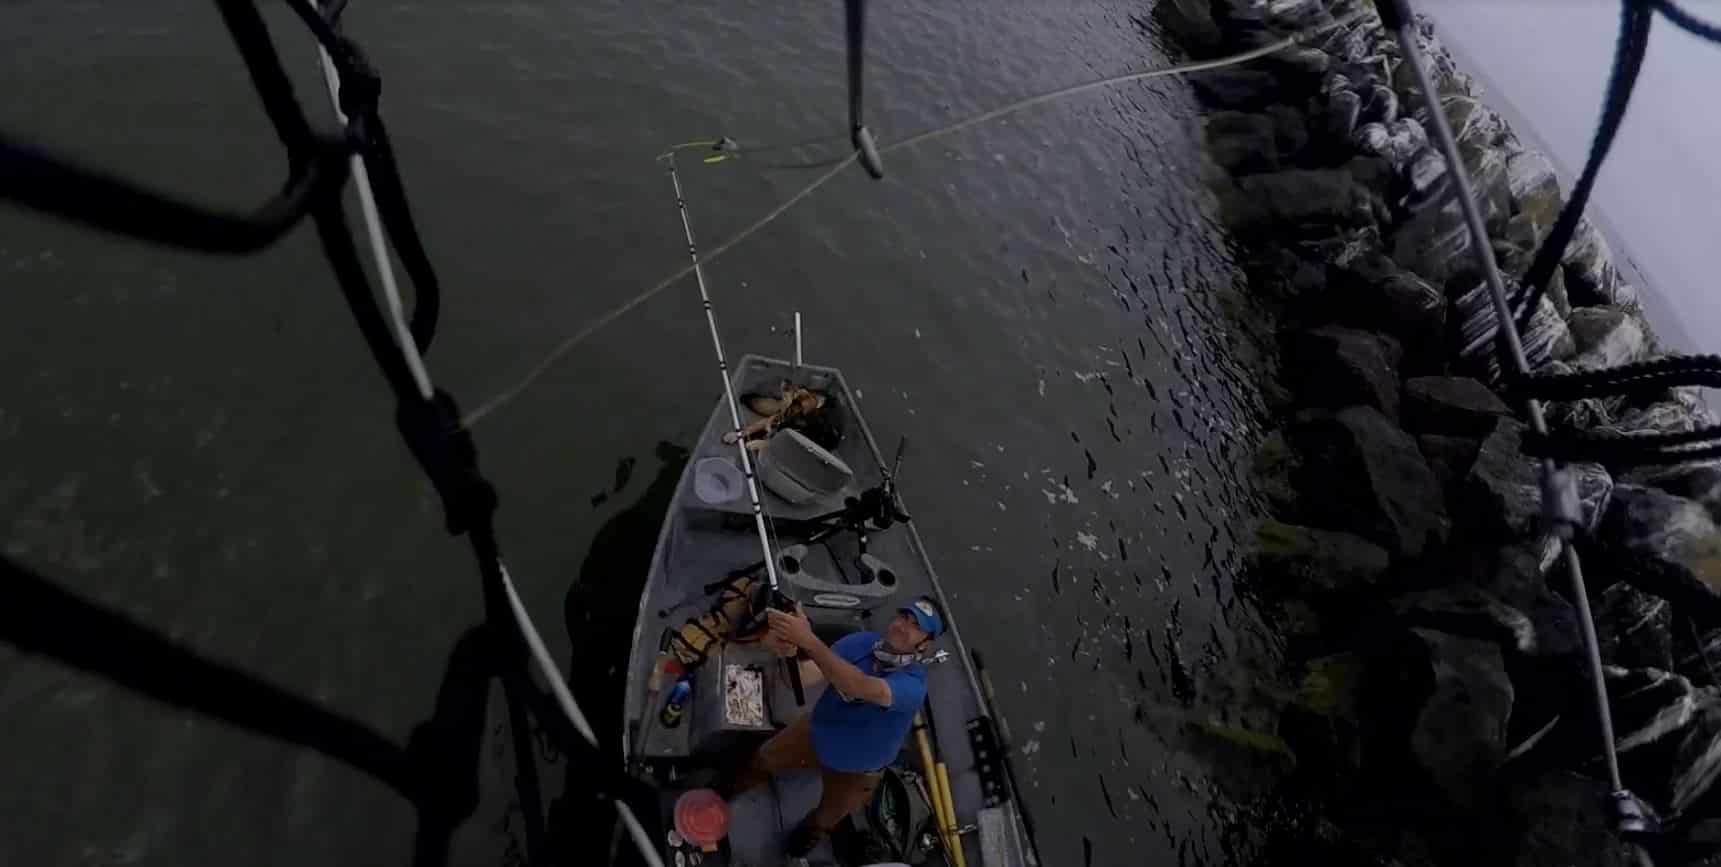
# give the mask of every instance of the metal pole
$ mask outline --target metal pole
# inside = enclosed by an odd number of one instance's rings
[[[1384,23],[1393,30],[1406,63],[1410,65],[1417,85],[1429,107],[1431,125],[1454,182],[1455,192],[1471,237],[1473,251],[1484,272],[1494,308],[1499,334],[1504,340],[1517,376],[1528,376],[1529,367],[1504,286],[1466,168],[1442,106],[1440,96],[1427,71],[1414,32],[1408,0],[1383,0],[1377,5]],[[1579,557],[1571,541],[1572,525],[1561,525],[1557,532],[1571,579],[1573,595],[1580,621],[1609,782],[1615,797],[1625,793],[1619,768],[1613,725],[1599,645]],[[1554,460],[1544,459],[1541,463],[1544,492],[1556,490],[1560,485],[1572,485],[1570,478],[1554,479],[1560,468]],[[1528,399],[1525,405],[1532,429],[1542,435],[1548,431],[1540,400]],[[1633,846],[1641,863],[1651,864],[1646,850]]]
[[[797,368],[803,365],[802,320],[800,311],[794,312],[795,365]]]

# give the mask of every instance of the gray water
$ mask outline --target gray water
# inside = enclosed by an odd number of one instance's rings
[[[356,334],[308,226],[262,255],[204,258],[103,236],[13,210],[0,210],[0,531],[5,556],[78,598],[49,605],[13,586],[0,643],[0,714],[9,743],[0,770],[0,863],[39,865],[409,863],[457,864],[520,863],[542,847],[544,803],[568,805],[565,760],[536,722],[526,729],[482,673],[463,702],[483,599],[465,542],[444,535],[437,502],[392,428],[392,402]],[[1049,864],[1228,863],[1239,776],[1189,733],[1193,720],[1238,718],[1266,639],[1233,581],[1250,506],[1241,480],[1256,397],[1213,293],[1238,279],[1196,170],[1194,106],[1182,81],[1160,80],[1087,95],[893,154],[882,184],[852,170],[709,269],[728,349],[788,354],[791,312],[804,313],[809,359],[843,367],[881,441],[912,435],[905,491],[969,642],[988,653]],[[567,335],[684,263],[669,183],[651,159],[666,144],[723,134],[767,144],[842,132],[844,105],[840,3],[386,3],[359,1],[346,22],[385,75],[384,108],[424,235],[447,289],[432,374],[470,407],[508,386]],[[655,298],[585,342],[475,431],[487,474],[501,489],[501,540],[527,605],[596,717],[614,717],[606,689],[662,503],[653,502],[719,391],[692,285]],[[0,127],[164,188],[235,206],[267,196],[285,167],[212,3],[24,2],[0,10]],[[885,142],[1039,91],[1167,60],[1160,37],[1125,0],[872,4],[869,122]],[[253,690],[137,651],[161,638],[348,719],[356,754],[389,755],[440,709],[475,726],[465,766],[477,800],[447,819],[447,853],[427,852],[412,804],[311,735],[267,736],[205,713]],[[686,170],[694,223],[709,246],[789,195],[816,172],[769,168],[764,157]],[[321,99],[309,44],[285,15],[270,15],[307,102]],[[571,863],[599,863],[597,840],[580,840]],[[25,633],[62,650],[20,654]],[[155,634],[91,617],[85,602]],[[815,162],[830,146],[780,156]]]

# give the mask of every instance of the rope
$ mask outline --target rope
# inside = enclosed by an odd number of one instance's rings
[[[1249,51],[1211,60],[1123,74],[1086,82],[1018,100],[1004,106],[909,137],[881,147],[881,155],[941,137],[1054,100],[1110,86],[1159,77],[1167,77],[1217,69],[1252,61],[1352,24],[1368,14],[1364,9]],[[695,271],[691,264],[677,270],[591,322],[556,345],[521,378],[475,408],[462,418],[463,425],[472,426],[514,399],[582,341]],[[858,159],[858,152],[852,152],[772,210],[706,253],[704,262],[709,264],[787,212]],[[712,147],[722,139],[686,142],[669,147],[665,154],[693,147]]]
[[[1701,20],[1683,9],[1670,0],[1651,0],[1653,6],[1673,24],[1699,37],[1712,42],[1721,43],[1721,28]]]
[[[1638,0],[1623,0],[1620,31],[1616,46],[1615,57],[1601,117],[1586,164],[1570,197],[1561,212],[1550,234],[1540,247],[1524,279],[1525,289],[1518,326],[1519,331],[1526,330],[1549,281],[1559,264],[1581,218],[1595,182],[1625,115],[1647,48],[1652,12]]]
[[[519,380],[480,405],[461,419],[462,426],[470,427],[516,397],[583,340],[695,271],[692,264],[677,270],[644,291],[596,319],[557,345]],[[838,164],[790,197],[777,207],[712,249],[705,256],[705,263],[713,261],[776,219],[826,183],[859,157],[851,154]]]

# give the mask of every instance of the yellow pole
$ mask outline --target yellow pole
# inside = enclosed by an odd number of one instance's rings
[[[957,828],[953,797],[950,786],[946,765],[941,762],[936,765],[939,786],[945,806],[945,835],[949,842],[949,850],[955,861],[955,867],[966,867],[959,833]]]
[[[967,867],[958,832],[946,765],[935,760],[932,747],[927,734],[927,724],[924,714],[917,714],[914,723],[916,741],[929,787],[935,816],[948,858],[953,867]]]

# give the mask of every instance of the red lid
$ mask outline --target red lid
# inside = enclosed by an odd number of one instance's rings
[[[712,789],[695,789],[683,793],[676,802],[673,813],[675,829],[690,843],[701,847],[714,845],[726,835],[729,821],[729,807],[720,795]]]

